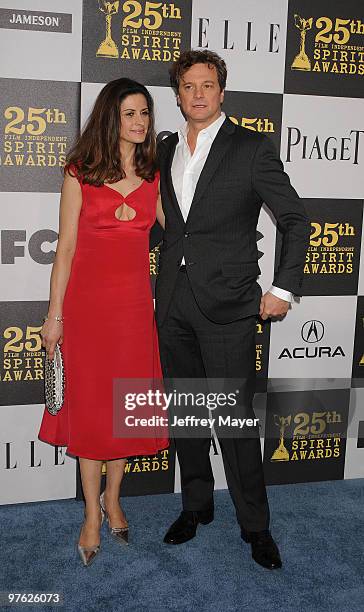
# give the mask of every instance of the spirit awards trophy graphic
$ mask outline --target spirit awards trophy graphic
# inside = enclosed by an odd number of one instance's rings
[[[286,428],[290,425],[291,421],[291,414],[287,417],[283,417],[278,415],[274,415],[274,419],[275,425],[279,426],[280,432],[280,438],[278,447],[275,450],[271,458],[271,461],[289,461],[289,454],[284,444],[284,432]]]
[[[312,28],[313,18],[305,19],[300,17],[299,15],[295,14],[294,17],[295,22],[295,26],[300,30],[300,48],[299,52],[296,56],[291,66],[292,69],[294,70],[311,71],[311,63],[305,51],[306,32]]]
[[[118,58],[119,54],[117,45],[112,38],[111,29],[111,23],[112,15],[117,14],[119,9],[119,0],[112,2],[105,0],[99,0],[99,10],[105,14],[106,24],[106,37],[101,43],[97,51],[96,56],[99,57],[105,57]]]

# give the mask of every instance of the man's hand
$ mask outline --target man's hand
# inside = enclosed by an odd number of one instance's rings
[[[278,298],[268,291],[262,296],[260,306],[260,316],[264,321],[270,317],[284,317],[291,306],[289,302],[285,300]]]

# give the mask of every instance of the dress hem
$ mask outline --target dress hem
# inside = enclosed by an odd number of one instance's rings
[[[133,453],[131,454],[120,456],[122,455],[112,456],[113,457],[108,456],[107,458],[103,457],[102,458],[88,455],[89,456],[81,455],[73,450],[69,450],[67,443],[61,443],[51,442],[42,438],[38,435],[38,439],[43,442],[52,445],[52,446],[67,447],[66,454],[72,457],[78,457],[86,459],[96,460],[101,461],[105,461],[119,459],[126,459],[129,457],[139,456],[143,455],[144,456],[153,455],[159,451],[167,449],[170,445],[169,441],[164,445],[161,446],[159,445],[154,449],[147,452],[140,450],[133,451]]]

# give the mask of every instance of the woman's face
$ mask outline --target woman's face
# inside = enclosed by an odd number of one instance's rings
[[[142,94],[131,94],[122,101],[120,107],[120,117],[121,121],[120,134],[120,140],[135,144],[142,143],[145,139],[147,134],[149,123],[149,112],[146,97]]]

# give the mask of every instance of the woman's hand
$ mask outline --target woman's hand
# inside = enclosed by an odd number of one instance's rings
[[[56,319],[47,319],[43,325],[40,333],[42,340],[42,345],[45,349],[50,359],[53,359],[54,355],[55,347],[57,343],[61,345],[63,341],[63,323],[55,320]]]

